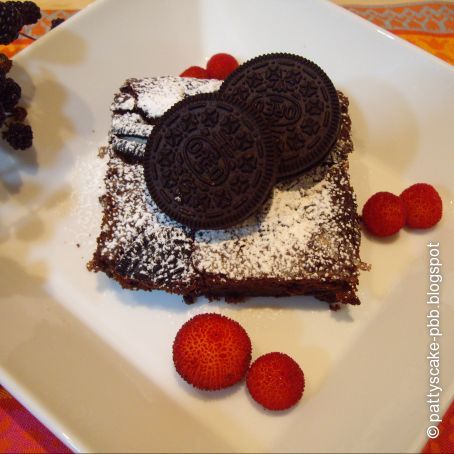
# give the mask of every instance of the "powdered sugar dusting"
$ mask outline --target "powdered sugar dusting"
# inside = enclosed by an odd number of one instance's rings
[[[145,153],[146,141],[131,137],[123,138],[119,138],[113,135],[110,140],[113,149],[119,154],[126,157],[133,157],[139,160],[143,157],[144,153]]]
[[[114,114],[112,118],[112,122],[111,133],[118,135],[131,136],[144,137],[148,137],[152,130],[153,126],[146,123],[138,113],[127,112],[122,114]]]
[[[343,204],[339,204],[344,188],[340,189],[339,185],[348,185],[348,176],[346,168],[341,164],[332,169],[323,180],[307,189],[307,180],[304,176],[289,184],[282,184],[275,188],[271,199],[256,216],[255,220],[233,229],[215,232],[207,230],[196,232],[193,259],[196,269],[200,272],[222,275],[230,279],[265,278],[276,278],[284,280],[302,279],[320,277],[323,281],[326,272],[339,278],[347,273],[356,265],[349,262],[357,246],[357,238],[348,238],[346,232],[354,226],[339,223],[339,216],[343,217],[346,213],[339,213]],[[342,266],[333,273],[330,268],[342,258]],[[316,242],[324,245],[320,248],[313,246]],[[351,212],[352,220],[356,220],[356,214]]]
[[[102,200],[105,209],[109,214],[104,224],[101,236],[103,240],[99,253],[103,260],[115,262],[115,271],[126,276],[130,279],[140,279],[146,276],[152,276],[156,287],[165,282],[174,281],[180,289],[191,283],[194,273],[190,257],[192,241],[190,237],[191,232],[188,228],[176,223],[160,211],[148,195],[143,174],[143,167],[139,164],[126,164],[109,148],[109,167],[106,177],[106,194]]]
[[[286,280],[316,278],[345,279],[356,276],[359,262],[359,245],[358,218],[355,210],[356,205],[349,179],[347,157],[353,149],[350,133],[350,120],[348,116],[348,99],[339,91],[341,106],[341,129],[336,144],[322,162],[300,176],[275,186],[270,199],[256,215],[234,229],[215,231],[200,231],[196,233],[193,261],[198,272],[222,275],[230,279],[240,279],[270,277]]]
[[[170,77],[155,77],[140,79],[129,79],[123,85],[120,92],[115,95],[111,108],[113,115],[109,141],[113,149],[121,155],[137,161],[141,160],[145,152],[146,141],[152,130],[157,118],[176,103],[188,96],[204,93],[209,93],[218,90],[222,81],[206,79],[182,78],[169,76]]]
[[[94,246],[94,242],[96,238],[92,236],[92,232],[96,232],[99,228],[102,217],[102,212],[98,200],[101,195],[105,192],[105,184],[104,179],[107,168],[107,159],[100,159],[96,154],[77,154],[69,176],[68,181],[73,182],[70,196],[71,218],[75,221],[66,224],[65,228],[69,230],[73,243],[83,245],[84,250],[91,250]]]
[[[139,79],[130,79],[127,83],[135,94],[137,101],[137,106],[144,114],[149,119],[154,119],[160,117],[172,106],[186,97],[202,93],[209,93],[218,90],[222,81],[211,79],[206,79],[184,78],[168,76]]]
[[[131,94],[125,93],[120,93],[115,96],[114,101],[114,102],[111,107],[111,110],[128,111],[132,111],[135,107],[135,103],[136,105],[135,99]]]
[[[112,148],[119,139],[114,133],[124,134],[135,128],[153,127],[143,120],[142,112],[128,112],[112,117],[112,146],[108,147],[109,161],[106,176],[106,193],[103,198],[105,216],[95,258],[95,268],[104,270],[110,274],[128,280],[128,286],[152,289],[161,288],[185,294],[197,292],[206,277],[211,276],[221,279],[241,282],[246,279],[278,279],[283,281],[310,280],[346,281],[355,283],[358,275],[360,237],[354,197],[349,180],[347,158],[353,147],[350,137],[350,122],[347,112],[348,100],[340,94],[342,117],[341,129],[338,141],[325,159],[311,170],[296,178],[276,185],[269,200],[256,214],[240,225],[226,230],[207,230],[195,232],[171,219],[156,206],[146,187],[142,166],[137,163],[127,163],[117,156]],[[170,77],[127,81],[136,97],[140,99],[140,92],[148,93],[143,99],[153,98],[153,103],[144,102],[141,107],[151,116],[163,109],[163,94],[175,101],[177,96],[185,96],[204,85],[207,91],[214,88],[213,81],[200,81]],[[153,95],[148,90],[161,92]]]

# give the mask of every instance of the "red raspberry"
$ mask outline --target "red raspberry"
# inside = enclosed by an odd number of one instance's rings
[[[195,316],[183,325],[177,333],[173,346],[173,360],[177,371],[185,381],[197,388],[205,390],[217,390],[234,385],[244,377],[249,367],[251,359],[251,342],[246,332],[239,323],[227,317],[217,314],[209,313]]]
[[[232,71],[236,69],[239,65],[236,59],[232,56],[228,54],[224,53],[219,53],[212,56],[207,63],[207,70],[210,78],[224,80]]]
[[[202,79],[208,79],[209,77],[207,70],[201,67],[197,66],[192,66],[183,71],[180,75],[180,77],[188,77]]]
[[[406,226],[413,228],[421,228],[419,229],[430,228],[439,222],[442,216],[442,201],[438,193],[433,186],[423,183],[418,183],[411,186],[402,192],[400,196],[406,210]]]
[[[386,192],[378,192],[368,199],[363,208],[362,215],[362,220],[367,229],[374,235],[381,237],[390,236],[398,232],[405,224],[405,208],[400,198],[392,193]]]
[[[298,364],[289,356],[283,353],[276,352],[272,352],[259,357],[251,366],[247,375],[247,387],[253,399],[267,409],[272,410],[284,410],[293,406],[301,399],[304,389],[305,381],[303,372]]]

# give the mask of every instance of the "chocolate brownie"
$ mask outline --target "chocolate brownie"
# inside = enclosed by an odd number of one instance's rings
[[[341,112],[341,125],[338,139],[324,160],[300,176],[276,184],[268,200],[257,213],[237,226],[222,230],[194,230],[171,219],[158,208],[148,192],[140,159],[126,159],[117,152],[113,140],[107,147],[108,168],[105,178],[105,193],[101,199],[104,212],[97,248],[88,267],[94,271],[102,271],[119,282],[124,288],[151,290],[158,289],[183,295],[188,302],[200,294],[212,298],[224,297],[229,300],[237,300],[249,296],[279,296],[308,294],[332,303],[360,304],[356,294],[359,272],[362,265],[359,255],[360,229],[355,197],[348,173],[348,155],[353,149],[350,133],[350,119],[348,115],[348,99],[339,92]],[[176,85],[179,98],[192,94],[187,87],[193,87],[194,79],[167,77],[128,81],[124,86],[136,91],[123,91],[116,96],[113,107],[114,112],[111,138],[126,124],[143,124],[151,129],[153,123],[175,100]],[[214,91],[220,86],[212,80],[197,80],[197,90]],[[148,96],[148,102],[144,104],[137,92],[158,86],[154,96]],[[153,104],[162,105],[161,109],[148,109]]]
[[[112,147],[117,153],[130,162],[140,162],[144,155],[146,142],[157,120],[171,107],[178,102],[190,96],[217,91],[220,87],[222,81],[179,77],[164,76],[140,79],[131,78],[126,81],[115,96],[110,109],[113,113],[111,130],[109,136],[109,141]]]

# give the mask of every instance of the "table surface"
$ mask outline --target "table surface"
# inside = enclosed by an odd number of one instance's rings
[[[388,30],[448,62],[454,65],[454,0],[436,1],[421,1],[407,2],[400,0],[334,0],[338,4]],[[61,442],[38,421],[0,385],[0,453],[25,452],[46,452],[53,453],[70,452]],[[52,19],[59,17],[68,18],[95,0],[43,0],[36,2],[43,11],[43,19],[33,26],[28,26],[24,30],[28,35],[37,38],[49,30]],[[454,453],[454,402],[445,416],[441,425],[439,438],[428,442],[424,449],[424,453]],[[9,46],[0,46],[0,51],[12,56],[34,41],[30,39],[22,37]]]

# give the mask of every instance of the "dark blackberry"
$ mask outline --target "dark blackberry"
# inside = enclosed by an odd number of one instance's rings
[[[9,59],[8,56],[3,53],[0,53],[0,71],[1,71],[6,74],[7,73],[9,72],[12,66],[12,60]]]
[[[1,102],[6,111],[10,112],[17,104],[21,97],[21,88],[14,80],[10,78],[6,78],[3,90],[1,94]]]
[[[22,21],[23,25],[28,25],[36,23],[41,17],[41,13],[40,9],[34,2],[30,1],[23,1],[25,2],[17,1],[8,1],[7,4],[11,4],[17,8],[22,17]]]
[[[59,25],[65,21],[65,19],[61,18],[56,18],[51,21],[51,29],[53,29],[57,27]]]
[[[5,86],[6,78],[5,74],[1,69],[0,72],[0,96],[3,91]],[[0,97],[0,102],[1,100],[1,95]]]
[[[6,117],[5,111],[2,105],[0,103],[0,127],[2,127],[5,121]]]
[[[18,38],[19,32],[23,25],[22,16],[19,11],[14,5],[7,3],[0,3],[0,44],[6,45]]]
[[[11,115],[13,119],[19,122],[22,122],[27,116],[27,111],[25,108],[18,106],[16,106],[11,112],[12,115]]]
[[[22,123],[15,122],[10,124],[7,130],[3,132],[3,136],[11,146],[15,149],[21,149],[23,150],[32,146],[33,137],[33,133],[31,127]]]

